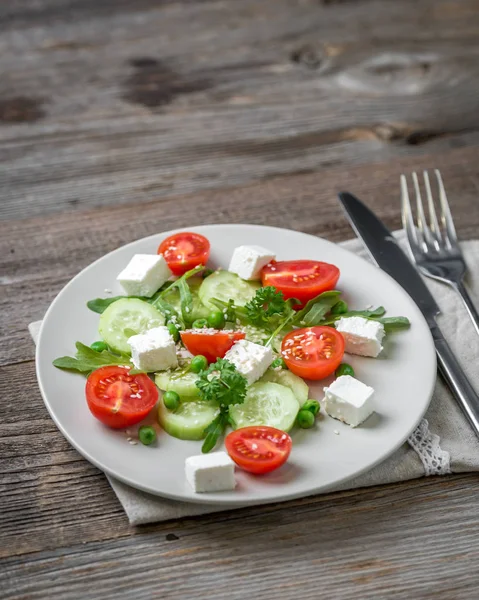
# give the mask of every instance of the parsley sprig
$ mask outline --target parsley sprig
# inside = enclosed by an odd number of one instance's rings
[[[199,389],[201,398],[206,401],[215,402],[220,407],[220,413],[205,430],[206,437],[202,447],[202,452],[206,453],[214,448],[220,436],[223,435],[229,420],[229,407],[232,405],[243,403],[246,396],[247,382],[245,378],[238,372],[234,364],[227,360],[219,358],[215,363],[211,364],[208,368],[200,373],[196,385]]]
[[[266,328],[270,328],[272,319],[282,315],[287,308],[283,293],[272,286],[266,286],[257,290],[255,295],[252,300],[245,304],[246,314],[250,323],[258,327]]]

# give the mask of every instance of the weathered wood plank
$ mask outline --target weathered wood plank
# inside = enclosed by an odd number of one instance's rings
[[[479,12],[475,0],[452,3],[448,0],[403,1],[324,2],[291,0],[191,2],[138,2],[102,3],[52,0],[39,3],[28,2],[0,7],[0,69],[4,86],[0,98],[0,115],[2,215],[9,218],[131,202],[148,202],[157,197],[248,183],[257,179],[317,169],[333,164],[348,165],[404,156],[419,156],[459,145],[478,145]]]

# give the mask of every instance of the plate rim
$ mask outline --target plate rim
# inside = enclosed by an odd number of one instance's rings
[[[49,403],[40,373],[40,360],[41,342],[45,326],[61,295],[71,285],[86,271],[109,256],[136,244],[141,241],[153,240],[159,236],[168,236],[183,231],[198,231],[213,228],[227,228],[268,229],[278,232],[291,232],[310,237],[337,248],[342,252],[348,253],[369,266],[376,266],[369,261],[334,242],[313,234],[288,228],[257,224],[237,223],[220,223],[193,226],[188,228],[177,228],[160,232],[131,241],[112,250],[98,258],[84,267],[62,287],[50,304],[42,320],[36,343],[35,357],[36,375],[42,399],[52,420],[65,438],[77,452],[106,475],[128,486],[156,497],[188,503],[201,504],[231,508],[280,502],[326,493],[371,470],[391,457],[406,441],[422,420],[429,407],[434,392],[437,375],[437,359],[433,339],[425,318],[417,304],[403,287],[390,275],[378,267],[379,271],[404,293],[416,308],[429,333],[427,339],[433,358],[427,401],[420,415],[405,435],[383,455],[376,460],[348,475],[343,476],[332,483],[318,486],[307,491],[299,491],[288,493],[282,492],[271,498],[243,498],[237,500],[212,498],[205,494],[199,494],[187,499],[180,495],[173,493],[158,492],[139,484],[109,468],[82,448],[81,444],[77,444],[56,417]],[[353,237],[346,241],[357,239]]]

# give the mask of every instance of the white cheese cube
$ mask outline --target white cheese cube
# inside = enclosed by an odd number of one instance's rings
[[[253,245],[249,246],[240,246],[235,249],[229,265],[229,270],[245,280],[257,280],[261,279],[261,269],[270,262],[275,259],[275,254],[269,250],[259,246]]]
[[[342,421],[352,427],[356,427],[364,421],[373,413],[372,400],[374,389],[364,384],[351,376],[347,375],[338,377],[330,386],[324,388],[325,396],[323,402],[323,406],[327,414],[332,417]]]
[[[246,378],[248,385],[250,385],[259,379],[267,370],[273,361],[273,354],[272,349],[243,339],[236,342],[229,351],[225,354],[224,358],[234,364],[238,372]]]
[[[337,331],[341,332],[345,340],[345,350],[347,353],[370,357],[377,357],[383,348],[381,344],[385,334],[384,327],[382,323],[357,316],[352,317],[343,317],[338,320],[336,324]]]
[[[172,273],[162,255],[135,254],[125,268],[117,277],[128,296],[141,296],[150,297],[171,277]]]
[[[167,327],[161,326],[149,330],[145,333],[132,336],[127,340],[131,348],[132,360],[135,368],[148,372],[167,370],[178,366],[175,342]]]
[[[188,457],[185,462],[185,469],[186,479],[196,493],[225,491],[234,489],[236,484],[234,474],[234,463],[228,455],[224,451]]]

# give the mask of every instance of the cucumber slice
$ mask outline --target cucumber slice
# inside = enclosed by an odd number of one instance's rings
[[[184,440],[200,440],[205,437],[204,432],[205,429],[219,413],[219,409],[217,405],[212,403],[199,401],[195,402],[182,402],[176,411],[171,411],[166,408],[161,398],[158,404],[158,421],[162,428],[169,434],[174,437]]]
[[[199,297],[202,303],[210,309],[219,310],[214,305],[209,303],[210,298],[216,298],[226,302],[232,298],[237,306],[243,306],[254,297],[256,291],[260,286],[260,282],[247,281],[243,280],[233,273],[222,270],[215,272],[206,278],[202,283],[199,289]]]
[[[131,336],[138,333],[142,333],[150,329],[163,325],[165,321],[163,315],[147,302],[134,298],[123,298],[114,302],[101,314],[99,324],[99,333],[103,340],[113,349],[122,352],[130,354],[130,348],[127,341]]]
[[[167,371],[155,374],[155,383],[162,391],[173,391],[177,393],[182,400],[186,401],[195,399],[199,397],[199,390],[196,386],[196,382],[198,379],[198,375],[192,372],[190,372],[179,374],[174,371],[168,372]]]
[[[229,413],[235,425],[235,429],[256,425],[264,425],[274,427],[284,431],[288,431],[293,427],[300,406],[296,398],[291,389],[283,385],[277,383],[261,382],[257,382],[250,387],[245,400],[243,404],[234,405],[230,407]]]
[[[199,288],[203,282],[203,278],[194,276],[187,280],[192,296],[192,311],[191,316],[192,320],[207,318],[211,310],[205,306],[201,301],[198,294]],[[169,292],[165,294],[164,299],[181,315],[181,302],[178,288],[175,287]]]
[[[308,400],[309,394],[309,388],[302,378],[285,369],[276,370],[269,368],[259,381],[262,382],[270,382],[277,383],[290,388],[301,406]]]

